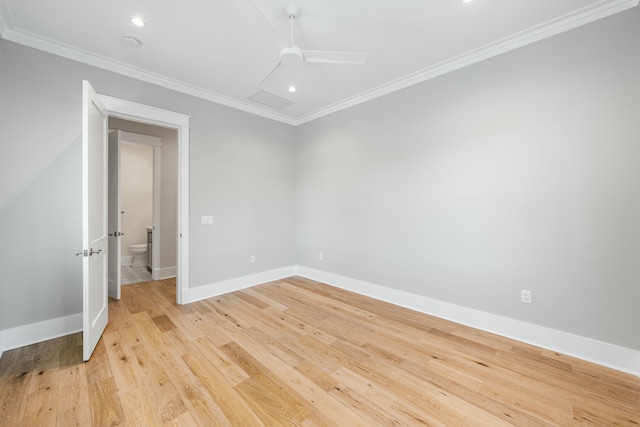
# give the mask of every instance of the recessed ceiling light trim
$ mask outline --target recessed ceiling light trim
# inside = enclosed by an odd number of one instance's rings
[[[146,27],[146,23],[145,22],[142,18],[138,16],[135,16],[131,18],[130,21],[133,25],[139,28],[144,28]]]

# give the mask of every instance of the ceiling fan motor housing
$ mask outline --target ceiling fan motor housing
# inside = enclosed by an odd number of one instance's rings
[[[304,60],[304,56],[303,51],[299,48],[295,46],[292,46],[284,48],[280,51],[280,61],[283,65],[288,66],[295,66],[301,64]]]

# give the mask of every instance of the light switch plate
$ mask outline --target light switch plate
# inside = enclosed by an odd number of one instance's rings
[[[201,219],[201,224],[204,224],[209,225],[213,224],[213,216],[202,216]]]

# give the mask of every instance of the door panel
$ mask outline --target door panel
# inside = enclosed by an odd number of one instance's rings
[[[108,318],[107,273],[108,262],[107,213],[107,143],[108,121],[107,112],[96,93],[87,81],[83,81],[82,136],[83,178],[82,180],[83,198],[83,277],[83,360],[89,360],[107,324]]]

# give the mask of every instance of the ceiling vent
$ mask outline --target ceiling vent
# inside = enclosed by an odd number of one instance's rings
[[[260,90],[253,95],[248,98],[250,100],[267,106],[279,110],[281,110],[294,104],[294,102],[271,93],[263,90]]]

